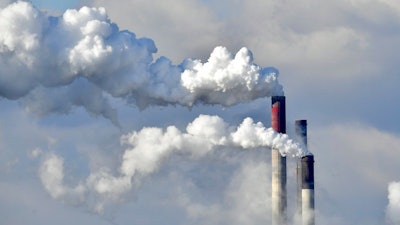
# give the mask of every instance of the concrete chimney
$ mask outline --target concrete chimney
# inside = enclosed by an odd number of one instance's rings
[[[296,170],[297,185],[296,206],[296,213],[297,215],[301,215],[302,209],[302,170],[301,159],[299,158],[296,163],[297,163]],[[295,123],[295,132],[296,140],[300,143],[302,143],[306,148],[307,146],[307,120],[296,120]]]
[[[282,157],[278,149],[271,149],[272,181],[272,225],[286,225],[287,221],[286,212],[287,205],[286,184],[286,157]],[[286,115],[285,96],[272,96],[271,119],[271,124],[273,129],[277,132],[282,133],[286,133]]]
[[[303,157],[302,157],[301,161],[302,169],[302,219],[302,225],[315,225],[315,215],[314,210],[315,206],[314,199],[314,156],[312,155],[308,155]]]

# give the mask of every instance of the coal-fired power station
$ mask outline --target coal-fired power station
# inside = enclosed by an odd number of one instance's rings
[[[314,156],[310,154],[303,156],[297,160],[296,172],[297,182],[296,213],[301,216],[301,221],[302,225],[315,225],[314,202]],[[287,180],[286,157],[281,155],[278,149],[271,149],[272,190],[272,225],[287,225],[287,190],[286,186]],[[271,99],[271,127],[277,132],[282,133],[286,133],[286,111],[285,96],[273,96]],[[307,120],[297,120],[295,123],[295,131],[297,139],[306,149],[307,147]]]

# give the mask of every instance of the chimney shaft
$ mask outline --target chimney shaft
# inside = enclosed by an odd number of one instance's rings
[[[286,210],[287,206],[286,187],[286,157],[282,157],[278,149],[271,149],[272,184],[272,225],[286,225]],[[274,96],[270,99],[272,100],[271,115],[271,122],[272,128],[276,131],[280,133],[286,133],[286,115],[285,96]]]
[[[301,158],[297,159],[296,174],[297,185],[296,206],[296,212],[300,217],[302,210],[302,173]],[[306,148],[307,146],[307,120],[296,120],[295,123],[295,132],[296,140],[300,143],[302,143]]]
[[[315,215],[314,210],[315,206],[314,197],[314,156],[312,155],[309,155],[302,157],[301,161],[302,169],[302,225],[315,225]]]

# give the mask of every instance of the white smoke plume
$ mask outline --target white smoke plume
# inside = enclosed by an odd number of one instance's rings
[[[127,193],[139,182],[141,178],[157,171],[161,164],[170,156],[174,154],[179,154],[184,155],[193,159],[199,159],[216,150],[223,148],[231,148],[250,149],[262,147],[279,149],[280,153],[285,156],[300,157],[309,154],[306,149],[302,148],[299,144],[290,139],[286,134],[281,134],[276,132],[271,128],[265,128],[261,122],[256,123],[250,118],[246,118],[238,127],[230,126],[222,119],[217,116],[201,115],[188,125],[185,132],[180,131],[176,126],[170,126],[165,129],[152,127],[132,132],[121,137],[121,143],[127,146],[122,158],[119,175],[115,175],[106,169],[91,174],[86,181],[86,188],[98,199],[94,209],[98,212],[102,212],[105,204],[123,200],[123,196]],[[46,176],[41,175],[43,184],[53,197],[58,197],[63,195],[67,189],[62,187],[62,164],[57,157],[52,157],[45,161],[45,165],[53,165],[56,172],[50,173],[44,173]],[[44,166],[45,169],[50,166]]]
[[[399,225],[400,223],[400,182],[391,182],[388,187],[388,197],[389,203],[386,210],[386,215],[388,224],[393,225]]]
[[[158,50],[152,40],[147,38],[137,38],[133,32],[119,30],[118,26],[109,19],[104,8],[95,8],[83,7],[78,10],[68,10],[59,17],[49,16],[36,8],[29,2],[19,1],[0,8],[0,49],[0,97],[14,100],[24,98],[23,103],[30,111],[45,114],[54,112],[63,113],[69,112],[72,106],[81,106],[91,113],[98,114],[115,121],[117,116],[108,102],[110,97],[126,99],[127,102],[136,104],[140,108],[156,105],[177,104],[190,107],[196,104],[217,104],[228,106],[262,97],[283,94],[282,86],[278,83],[278,71],[271,67],[263,68],[253,63],[252,53],[246,48],[242,48],[234,56],[224,47],[216,47],[210,55],[209,59],[204,63],[196,59],[185,59],[180,65],[174,65],[167,57],[161,57],[154,61],[153,56]]]
[[[70,188],[63,183],[64,178],[64,174],[63,159],[56,155],[53,154],[46,156],[46,160],[42,164],[39,170],[39,176],[41,180],[44,187],[53,198],[58,199],[62,199],[67,201],[67,203],[74,204],[78,204],[84,200],[85,188],[83,185],[79,185],[74,188]]]

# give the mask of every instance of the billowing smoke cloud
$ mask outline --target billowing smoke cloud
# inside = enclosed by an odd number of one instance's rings
[[[154,60],[152,55],[158,51],[153,41],[147,38],[137,38],[133,32],[119,30],[118,26],[110,21],[104,8],[92,8],[84,7],[79,10],[68,10],[60,17],[49,16],[34,7],[31,3],[19,1],[0,9],[0,65],[2,69],[0,73],[0,96],[12,100],[24,98],[23,103],[30,111],[45,114],[54,112],[65,113],[70,111],[71,106],[81,106],[91,113],[98,114],[115,121],[117,116],[108,102],[109,97],[121,98],[142,108],[152,105],[160,105],[177,104],[190,107],[196,104],[217,104],[228,106],[262,97],[283,94],[282,86],[278,82],[278,71],[273,68],[263,68],[253,63],[252,53],[246,48],[241,49],[233,56],[225,47],[215,47],[206,63],[196,59],[185,59],[180,65],[173,65],[169,59],[164,57]]]
[[[389,202],[386,213],[387,221],[390,225],[399,225],[400,223],[400,182],[393,182],[389,184],[388,189],[388,198]]]
[[[121,201],[123,196],[133,188],[136,184],[140,183],[140,179],[157,171],[161,164],[170,156],[174,154],[184,155],[193,159],[199,159],[219,149],[228,148],[250,149],[262,147],[279,149],[282,155],[288,155],[298,157],[308,154],[307,150],[303,148],[297,143],[293,141],[285,134],[276,133],[272,128],[265,128],[260,122],[256,123],[250,118],[246,118],[238,127],[229,126],[224,120],[217,116],[201,115],[186,126],[186,132],[182,132],[176,126],[170,126],[165,129],[152,127],[132,132],[121,137],[121,143],[127,146],[122,158],[119,175],[115,175],[106,169],[94,172],[90,175],[86,181],[86,190],[96,197],[97,204],[93,208],[98,212],[102,212],[104,205],[109,202]],[[62,161],[57,157],[53,156],[46,160],[40,171],[40,176],[45,187],[53,197],[59,197],[72,192],[66,190],[80,190],[83,188],[63,188],[62,177],[63,179]],[[55,169],[50,170],[42,169],[51,167]]]

